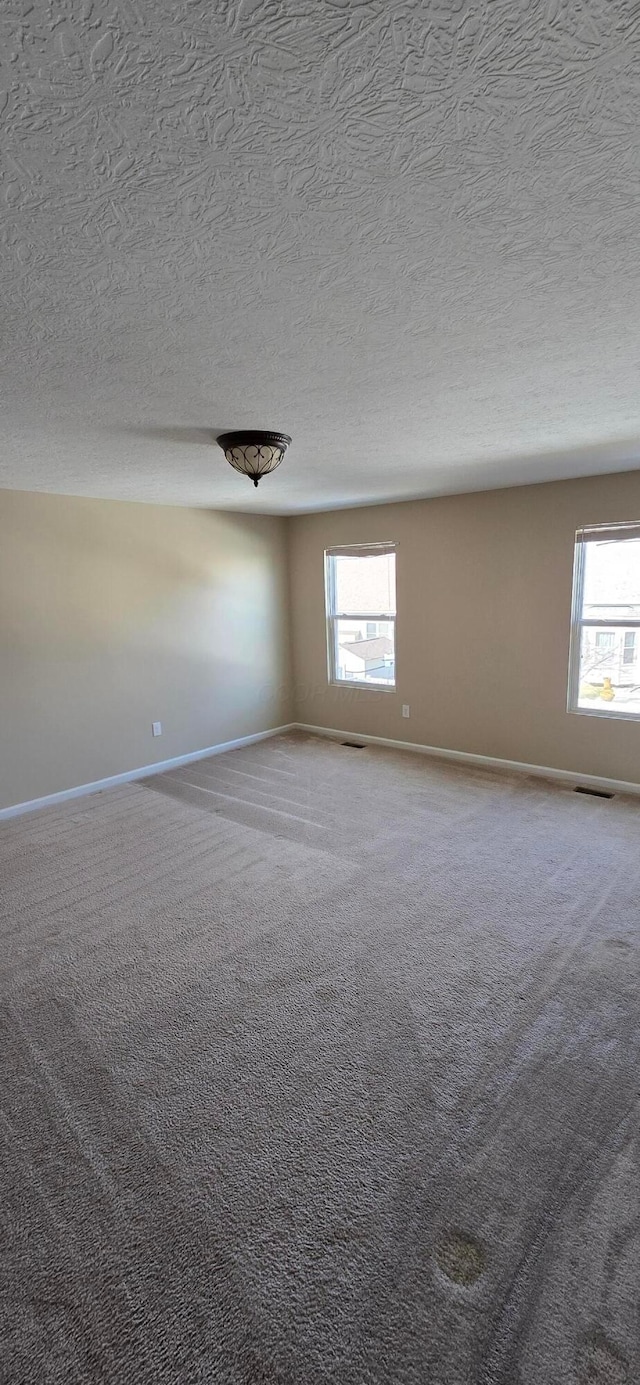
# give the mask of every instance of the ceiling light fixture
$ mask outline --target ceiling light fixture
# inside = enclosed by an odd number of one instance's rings
[[[291,439],[288,435],[275,432],[243,430],[219,435],[216,440],[224,452],[228,462],[234,469],[250,478],[256,488],[263,476],[275,470],[280,464]]]

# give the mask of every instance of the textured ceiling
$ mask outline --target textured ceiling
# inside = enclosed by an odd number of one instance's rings
[[[281,512],[516,483],[640,465],[639,216],[640,10],[637,0],[434,0],[430,3],[342,0],[54,0],[4,0],[0,79],[3,337],[0,485],[18,488]],[[210,443],[211,433],[242,425],[286,429],[295,441],[280,470],[255,491]]]

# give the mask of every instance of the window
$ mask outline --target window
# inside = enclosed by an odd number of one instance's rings
[[[329,549],[325,554],[326,604],[328,649],[328,672],[329,682],[395,688],[395,633],[396,611],[395,586],[395,547],[392,543]]]
[[[612,716],[640,717],[640,682],[637,664],[637,633],[640,629],[640,523],[590,527],[579,530],[576,536],[568,707],[570,711]]]

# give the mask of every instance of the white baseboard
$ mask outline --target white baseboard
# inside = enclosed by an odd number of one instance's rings
[[[156,774],[211,756],[252,744],[294,730],[332,739],[352,739],[366,743],[402,750],[487,769],[520,774],[612,792],[640,795],[640,784],[539,765],[535,765],[460,751],[301,723],[291,723],[284,725],[125,772],[28,801],[0,809],[0,821]]]
[[[465,752],[318,726],[296,723],[296,729],[312,734],[339,740],[351,739],[368,744],[375,744],[395,749],[409,751],[472,766],[527,775],[610,792],[640,795],[640,784],[555,768],[530,764]]]
[[[208,747],[200,750],[111,776],[104,779],[57,792],[35,799],[0,809],[0,821],[79,797],[95,793],[115,786],[151,776],[207,757],[252,744],[295,729],[295,723],[288,724]]]

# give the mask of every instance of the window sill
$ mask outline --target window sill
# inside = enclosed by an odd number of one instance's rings
[[[379,683],[328,679],[328,685],[333,688],[342,689],[346,688],[360,690],[358,691],[393,693],[397,691],[395,684]]]
[[[567,713],[575,715],[593,717],[610,720],[614,719],[621,720],[625,720],[640,723],[640,713],[608,710],[595,708],[584,708],[583,707],[567,707]]]

